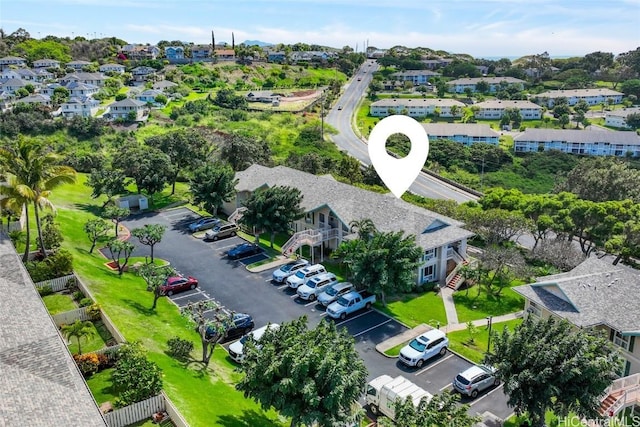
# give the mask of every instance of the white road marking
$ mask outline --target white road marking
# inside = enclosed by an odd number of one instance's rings
[[[354,335],[353,336],[354,338],[364,334],[383,325],[392,321],[392,319],[389,319],[375,326],[369,328]]]
[[[441,388],[438,390],[441,392],[446,389],[452,386],[452,383],[450,383]]]
[[[282,285],[277,287],[279,288],[276,289],[281,290],[282,290],[288,287],[288,285],[286,284]]]
[[[317,303],[318,302],[314,300],[310,302],[304,305],[306,306],[304,307],[308,307],[312,305],[316,305]]]
[[[480,401],[493,393],[498,390],[501,389],[503,384],[501,383],[500,385],[496,387],[488,393],[487,393],[480,397],[475,399],[475,400],[468,405],[472,406]]]
[[[363,316],[372,312],[373,312],[373,310],[369,310],[367,311],[349,319],[347,319],[336,324],[336,326],[339,326],[343,324],[351,321]]]
[[[414,375],[417,376],[427,371],[428,370],[433,368],[444,362],[450,358],[454,357],[453,356],[453,353],[449,353],[449,355],[447,356],[435,363],[415,373]]]
[[[207,296],[204,291],[197,291],[195,292],[187,295],[183,295],[172,298],[170,298],[172,301],[184,298],[190,297],[195,295],[200,294]]]

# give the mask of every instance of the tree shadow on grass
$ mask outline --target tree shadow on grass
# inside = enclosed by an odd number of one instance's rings
[[[136,301],[130,300],[131,299],[126,299],[122,301],[124,302],[133,308],[140,313],[146,316],[156,315],[156,310],[152,309],[149,307],[144,306]]]
[[[101,206],[93,204],[83,203],[76,203],[75,206],[78,209],[92,214],[98,217],[102,217],[102,214],[104,210]]]
[[[209,376],[208,367],[200,360],[196,359],[191,356],[180,358],[172,354],[166,349],[163,353],[172,359],[175,365],[188,370],[189,372],[194,374],[194,377],[200,379]]]
[[[282,424],[276,421],[270,419],[265,415],[254,410],[244,410],[240,416],[223,415],[218,418],[217,425],[225,427],[280,427]]]

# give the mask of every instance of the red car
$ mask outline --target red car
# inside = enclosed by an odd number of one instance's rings
[[[162,295],[170,296],[178,292],[195,289],[198,285],[198,280],[191,276],[174,276],[166,279],[165,284],[162,285],[160,289]]]

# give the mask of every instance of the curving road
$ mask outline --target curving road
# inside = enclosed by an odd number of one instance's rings
[[[378,69],[377,62],[368,60],[360,68],[356,74],[345,87],[343,93],[335,104],[333,109],[326,115],[326,122],[338,130],[338,134],[331,137],[334,142],[340,149],[345,151],[365,164],[370,164],[366,140],[362,139],[355,134],[352,125],[352,117],[356,112],[359,101],[365,94],[372,77],[372,73]],[[478,197],[422,172],[409,189],[411,192],[425,197],[437,199],[451,199],[460,203],[478,199]]]

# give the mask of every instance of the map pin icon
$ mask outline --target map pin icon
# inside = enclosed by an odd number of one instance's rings
[[[427,133],[423,126],[411,117],[400,115],[391,115],[377,123],[370,134],[368,142],[368,150],[370,159],[377,173],[385,184],[397,198],[401,198],[402,194],[408,189],[418,176],[427,158],[429,150],[429,142]],[[385,147],[388,137],[394,134],[403,134],[409,138],[411,145],[410,153],[404,158],[396,158],[387,154]]]

